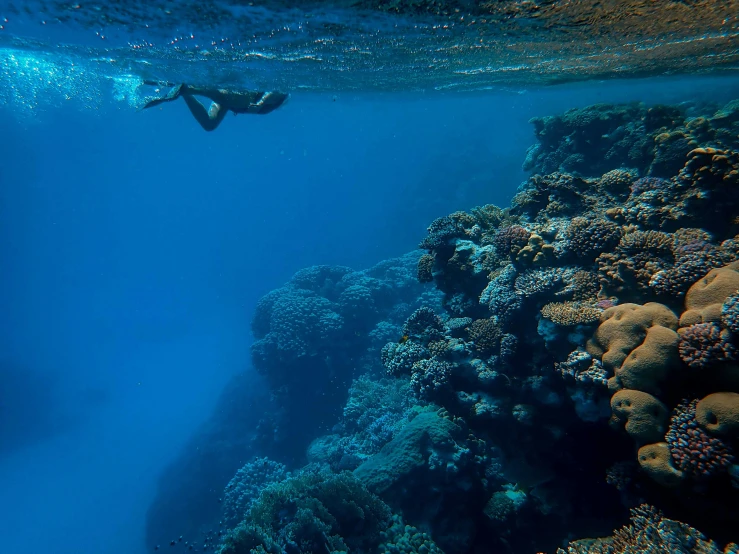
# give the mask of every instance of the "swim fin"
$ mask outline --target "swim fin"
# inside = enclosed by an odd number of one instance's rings
[[[156,98],[146,103],[142,109],[145,109],[156,106],[165,102],[176,100],[181,95],[181,91],[184,85],[180,84],[181,85],[174,86],[164,97]]]

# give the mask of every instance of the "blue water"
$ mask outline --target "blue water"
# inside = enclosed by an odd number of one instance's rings
[[[251,320],[257,300],[305,265],[336,264],[361,269],[414,249],[433,218],[485,203],[507,204],[526,175],[521,168],[525,151],[535,140],[528,119],[594,103],[638,100],[676,102],[710,96],[715,102],[739,96],[735,79],[687,76],[619,81],[596,81],[548,88],[509,86],[474,92],[442,93],[437,91],[384,93],[340,90],[317,93],[294,91],[290,103],[267,117],[229,116],[215,133],[203,133],[181,102],[140,113],[107,89],[88,91],[96,103],[77,95],[60,105],[54,93],[42,90],[32,109],[8,97],[0,107],[0,314],[0,551],[15,554],[136,554],[151,551],[145,540],[146,512],[155,495],[157,480],[211,413],[226,382],[237,373],[258,381],[250,365]],[[0,88],[15,87],[7,78]]]

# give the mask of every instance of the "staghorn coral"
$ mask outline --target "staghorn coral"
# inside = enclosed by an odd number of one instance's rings
[[[694,369],[704,369],[720,363],[736,359],[736,348],[732,345],[727,331],[722,331],[716,323],[698,323],[679,330],[680,339],[678,347],[681,358],[685,364]]]
[[[679,363],[678,349],[677,316],[663,304],[649,303],[642,306],[634,304],[624,304],[604,310],[600,318],[600,324],[593,336],[587,343],[587,352],[602,361],[604,368],[615,375],[609,379],[609,388],[616,390],[624,388],[656,393],[672,368],[677,367]]]
[[[593,323],[599,320],[602,310],[587,304],[576,302],[565,301],[567,302],[555,302],[544,305],[541,310],[541,315],[545,318],[561,326],[569,326],[587,324]]]
[[[612,416],[610,422],[611,426],[617,429],[623,428],[635,441],[638,445],[642,445],[659,441],[663,438],[667,428],[668,412],[667,407],[659,400],[650,394],[636,390],[629,390],[623,389],[615,393],[611,399]]]
[[[696,420],[696,407],[699,400],[684,400],[674,410],[666,437],[672,459],[676,467],[695,478],[706,478],[714,476],[726,470],[733,460],[733,456],[728,446],[719,438],[709,436]]]

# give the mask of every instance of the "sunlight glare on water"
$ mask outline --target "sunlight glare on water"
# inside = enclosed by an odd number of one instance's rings
[[[287,90],[473,90],[499,85],[532,85],[612,77],[641,77],[688,72],[709,73],[736,69],[739,6],[735,0],[629,1],[547,0],[456,1],[452,0],[348,0],[295,3],[272,0],[257,2],[150,2],[126,1],[109,4],[41,0],[34,2],[11,2],[5,7],[0,46],[32,52],[43,63],[58,63],[61,59],[94,64],[96,72],[106,76],[135,75],[144,79]]]

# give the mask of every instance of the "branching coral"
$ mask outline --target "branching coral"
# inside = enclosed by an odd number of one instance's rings
[[[566,549],[558,549],[557,554],[662,554],[689,553],[716,554],[720,552],[713,542],[707,540],[700,532],[686,524],[665,518],[660,511],[649,505],[644,504],[631,510],[631,523],[615,531],[611,538],[577,541],[568,545]]]
[[[696,407],[699,400],[683,400],[675,410],[671,418],[666,440],[674,463],[681,470],[697,478],[708,478],[725,471],[734,459],[729,447],[719,438],[709,436],[696,420]]]
[[[526,229],[518,224],[511,226],[499,228],[492,240],[492,243],[498,255],[502,257],[510,256],[513,259],[523,247],[527,244],[531,233]]]
[[[430,357],[429,352],[421,345],[413,341],[408,340],[401,343],[388,343],[382,348],[381,355],[381,359],[382,363],[389,375],[397,376],[411,373],[413,366],[417,361]]]
[[[543,317],[561,326],[569,326],[594,323],[599,320],[602,310],[587,304],[576,302],[553,302],[542,306],[541,313]]]
[[[468,329],[469,339],[474,342],[474,347],[477,352],[483,356],[495,353],[499,348],[501,336],[501,330],[500,326],[496,320],[492,318],[473,320]]]
[[[283,550],[289,546],[291,551],[305,554],[328,550],[365,552],[377,547],[382,539],[381,533],[389,526],[391,513],[387,505],[375,495],[367,490],[361,482],[349,472],[334,474],[326,472],[305,471],[296,476],[266,488],[249,510],[245,520],[225,541],[220,554],[237,554],[255,548],[254,544],[276,544]],[[254,534],[250,529],[259,531],[256,542]]]
[[[736,348],[732,345],[727,331],[722,331],[716,323],[698,323],[679,330],[680,339],[678,347],[681,359],[690,367],[694,369],[704,369],[719,363],[736,359],[737,353]]]
[[[430,254],[423,254],[419,259],[417,267],[417,279],[422,283],[433,282],[433,268],[435,261],[435,257]]]
[[[415,311],[408,319],[404,325],[403,330],[403,335],[407,337],[414,337],[421,338],[427,341],[440,338],[443,336],[444,327],[441,318],[430,308],[423,306]]]
[[[614,223],[603,219],[590,219],[582,217],[575,217],[571,222],[566,233],[568,250],[580,258],[582,262],[595,259],[600,253],[609,251],[620,242],[622,232],[620,227]]]

